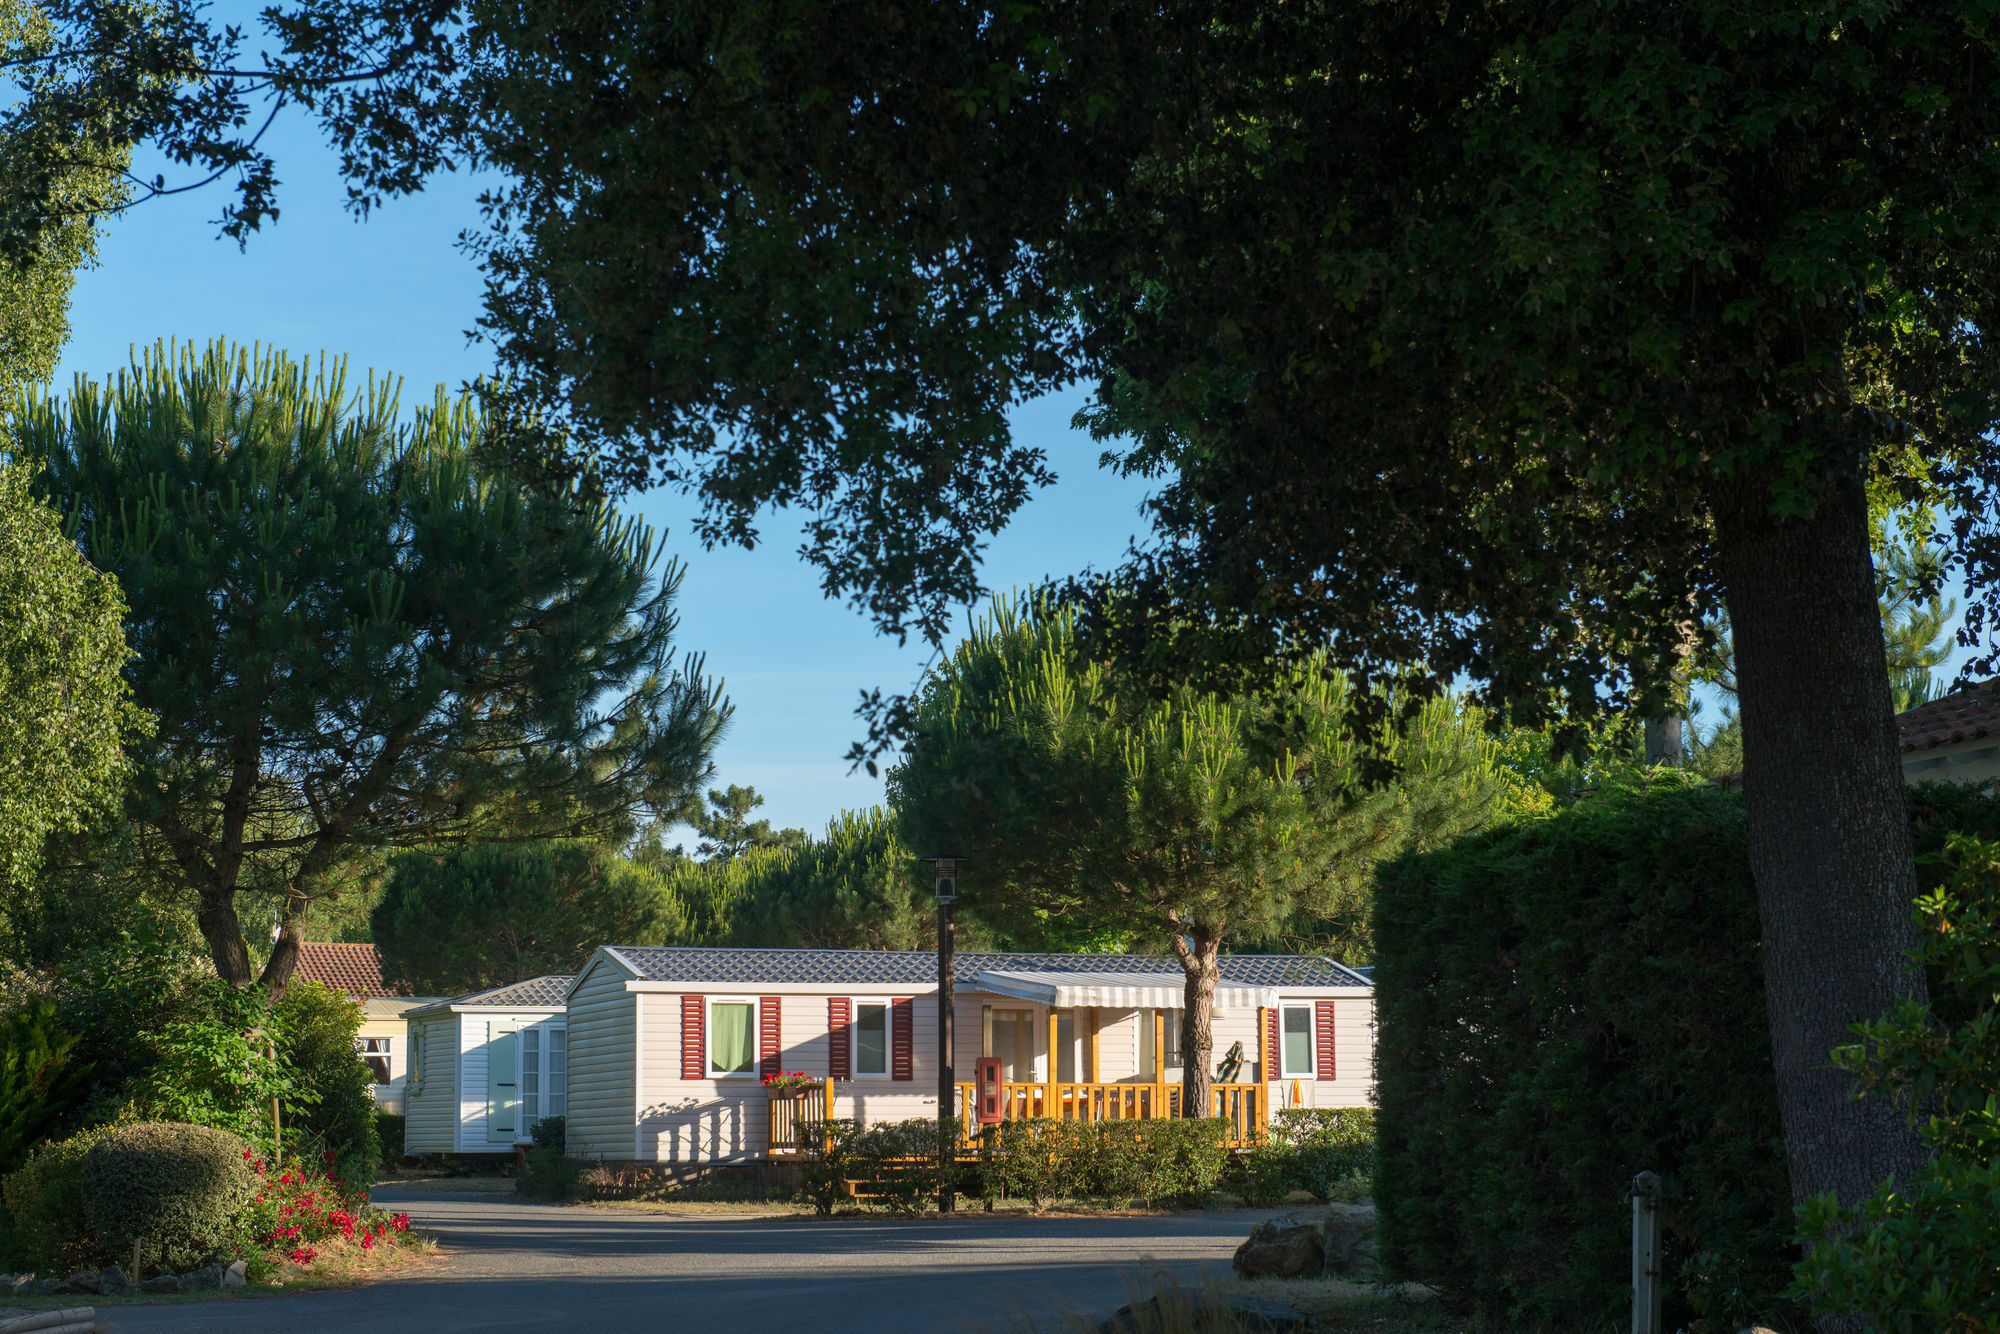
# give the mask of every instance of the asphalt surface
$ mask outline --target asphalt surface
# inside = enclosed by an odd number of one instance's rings
[[[407,1210],[449,1253],[421,1274],[348,1290],[269,1299],[106,1309],[123,1334],[230,1334],[252,1331],[292,1334],[447,1334],[452,1331],[504,1331],[508,1334],[621,1334],[625,1331],[751,1331],[755,1334],[893,1334],[903,1332],[1068,1329],[1061,1312],[1101,1315],[1124,1303],[1132,1275],[1162,1269],[1184,1277],[1226,1273],[1234,1250],[1266,1211],[1136,1218],[1042,1218],[964,1213],[949,1219],[826,1222],[790,1217],[652,1215],[525,1203],[503,1198],[377,1190],[377,1206]]]

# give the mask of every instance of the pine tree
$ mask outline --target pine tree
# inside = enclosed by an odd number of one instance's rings
[[[1212,1008],[1224,942],[1270,938],[1298,919],[1355,915],[1375,860],[1481,823],[1499,788],[1479,729],[1446,697],[1419,706],[1393,760],[1399,775],[1386,785],[1366,781],[1363,749],[1345,729],[1353,701],[1346,678],[1311,659],[1256,693],[1228,696],[1175,686],[1156,698],[1091,659],[1077,638],[1075,613],[1045,605],[1000,602],[920,689],[908,757],[889,774],[889,791],[908,846],[967,858],[959,884],[966,912],[1014,941],[1030,940],[1053,919],[1069,928],[1124,933],[1140,949],[1170,953],[1183,970],[1184,1109],[1199,1116],[1209,1107]]]
[[[279,991],[290,977],[313,901],[338,892],[344,867],[384,848],[505,838],[630,836],[639,813],[688,809],[729,711],[697,660],[672,661],[677,563],[658,569],[652,534],[601,504],[534,491],[484,462],[474,408],[443,395],[405,424],[387,381],[350,393],[342,362],[315,367],[216,341],[205,349],[155,347],[105,385],[82,380],[65,401],[36,400],[14,415],[15,438],[95,566],[116,574],[128,597],[134,698],[158,717],[157,736],[139,749],[127,811],[183,897],[192,901],[219,975],[238,986],[254,980],[239,913],[239,893],[265,895],[283,926],[260,981]]]

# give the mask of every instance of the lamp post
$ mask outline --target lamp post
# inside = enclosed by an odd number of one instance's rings
[[[956,1089],[953,1040],[954,999],[953,982],[955,942],[952,909],[956,894],[957,858],[942,856],[921,859],[933,866],[937,924],[938,1009],[939,1167],[938,1208],[941,1213],[953,1211],[954,1195],[951,1178],[955,1164],[955,1138],[952,1124],[955,1113]]]

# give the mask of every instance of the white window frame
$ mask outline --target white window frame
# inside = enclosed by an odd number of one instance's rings
[[[705,1078],[716,1081],[747,1078],[753,1080],[760,1080],[761,1006],[757,997],[736,995],[708,995],[704,998],[704,1044]],[[751,1039],[751,1063],[747,1071],[717,1071],[713,1050],[713,1042],[716,1031],[713,1010],[716,1004],[748,1004],[751,1009],[750,1035]]]
[[[544,1117],[567,1116],[568,1065],[568,1049],[566,1022],[555,1022],[544,1026],[544,1039],[541,1044]],[[550,1059],[553,1054],[550,1041],[557,1033],[563,1037],[562,1050],[563,1058],[561,1075],[562,1087],[559,1094],[552,1088],[550,1082],[555,1073]],[[558,1110],[551,1104],[559,1096],[563,1106]]]
[[[519,1061],[518,1088],[521,1101],[523,1126],[519,1140],[525,1143],[531,1139],[530,1131],[535,1122],[551,1117],[567,1116],[567,1042],[566,1023],[559,1019],[546,1019],[521,1026],[517,1048]],[[554,1073],[551,1065],[552,1039],[559,1034],[563,1037],[562,1089],[559,1093],[550,1086]],[[527,1066],[531,1042],[536,1056],[536,1087],[531,1094],[528,1087],[529,1072]],[[557,1097],[563,1102],[560,1110],[552,1105]],[[527,1110],[533,1098],[533,1112]]]
[[[893,997],[851,997],[850,1006],[850,1079],[892,1081],[894,1065],[894,1020],[895,1014]],[[879,1072],[863,1072],[860,1068],[860,1010],[863,1005],[880,1005],[883,1009],[883,1069]]]
[[[1300,1003],[1281,1003],[1277,1012],[1279,1026],[1278,1043],[1281,1065],[1280,1078],[1311,1078],[1317,1075],[1316,1054],[1316,1007],[1313,1001]],[[1285,1014],[1295,1010],[1302,1010],[1306,1016],[1306,1055],[1305,1068],[1297,1069],[1289,1065],[1289,1052],[1284,1026]]]
[[[383,1061],[386,1074],[383,1079],[374,1083],[372,1087],[385,1087],[394,1082],[396,1069],[393,1038],[388,1036],[356,1036],[357,1056],[367,1065],[370,1057],[380,1057]],[[371,1075],[375,1073],[371,1064]],[[374,1044],[380,1044],[378,1049]]]

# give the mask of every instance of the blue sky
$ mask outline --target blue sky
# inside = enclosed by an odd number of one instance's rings
[[[222,197],[215,189],[151,202],[110,223],[100,247],[101,267],[80,277],[72,305],[72,335],[54,384],[61,391],[78,371],[97,378],[128,363],[130,346],[167,338],[260,341],[300,353],[345,353],[354,378],[371,368],[405,376],[404,405],[425,402],[437,382],[456,386],[489,368],[488,353],[465,338],[480,310],[479,270],[454,245],[460,229],[477,223],[476,185],[462,176],[441,178],[423,195],[392,202],[363,223],[347,215],[331,157],[296,120],[277,131],[281,218],[243,250],[214,236]],[[709,671],[724,678],[738,712],[717,757],[717,783],[748,783],[768,798],[760,816],[816,831],[838,811],[879,801],[882,785],[862,772],[849,774],[842,756],[864,730],[852,712],[862,690],[906,691],[920,673],[927,652],[877,636],[863,616],[822,598],[815,571],[797,555],[796,521],[780,514],[762,525],[767,539],[755,550],[701,551],[688,534],[689,507],[677,496],[653,493],[633,497],[630,508],[667,533],[666,547],[690,566],[682,595],[682,644],[706,654]],[[1098,447],[1067,424],[1081,397],[1030,404],[1016,419],[1020,436],[1046,449],[1062,479],[1029,504],[989,551],[987,585],[1001,590],[1115,561],[1142,523],[1137,509],[1145,488],[1097,468]]]

